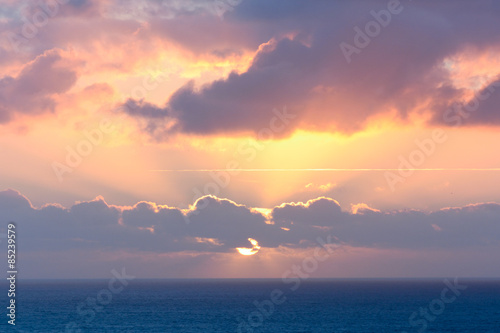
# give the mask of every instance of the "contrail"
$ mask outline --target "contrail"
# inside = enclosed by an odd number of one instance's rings
[[[402,170],[409,171],[500,171],[500,168],[400,168],[402,169],[394,168],[330,168],[312,169],[307,169],[170,169],[148,170],[151,172],[219,172],[223,171],[230,172],[351,172],[349,171],[357,172],[380,171],[398,171]]]

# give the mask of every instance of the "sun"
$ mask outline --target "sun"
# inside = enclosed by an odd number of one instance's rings
[[[251,238],[248,238],[248,241],[254,246],[251,248],[241,248],[239,247],[235,249],[242,255],[248,256],[256,254],[260,249],[261,248],[256,240]]]

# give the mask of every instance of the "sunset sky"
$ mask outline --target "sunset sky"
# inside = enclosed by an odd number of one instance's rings
[[[290,267],[312,257],[320,238],[330,240],[332,252],[310,275],[316,277],[370,277],[499,276],[500,235],[500,1],[434,1],[168,0],[43,0],[0,0],[0,233],[11,220],[18,224],[20,275],[27,278],[80,278],[108,276],[110,269],[124,267],[138,277],[281,277]],[[244,256],[235,249],[255,247]]]

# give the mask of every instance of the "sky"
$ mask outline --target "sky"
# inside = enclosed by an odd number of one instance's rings
[[[492,0],[466,1],[394,0],[387,1],[213,0],[20,0],[0,0],[0,242],[4,242],[9,221],[17,224],[22,278],[93,278],[109,276],[112,269],[124,268],[141,278],[239,278],[282,277],[301,268],[308,277],[499,277],[500,271],[496,254],[500,248],[500,111],[500,3]]]

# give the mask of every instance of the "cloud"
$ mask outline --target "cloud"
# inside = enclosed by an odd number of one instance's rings
[[[484,125],[497,126],[500,124],[500,111],[498,106],[500,105],[500,80],[497,79],[475,92],[473,96],[465,100],[461,99],[448,101],[447,106],[440,106],[433,119],[436,124],[450,126]]]
[[[19,77],[6,76],[0,80],[0,121],[7,122],[15,113],[34,114],[53,111],[55,102],[52,94],[64,94],[76,79],[68,68],[55,71],[55,48],[76,50],[77,55],[89,64],[86,71],[113,71],[123,73],[150,61],[158,64],[161,57],[181,54],[211,62],[235,55],[255,55],[249,67],[244,72],[235,72],[201,86],[194,81],[165,96],[164,104],[156,105],[143,101],[128,101],[137,106],[133,111],[123,109],[132,117],[151,120],[141,130],[160,139],[166,139],[171,132],[205,135],[256,135],[267,126],[273,109],[285,106],[298,117],[280,136],[287,135],[298,129],[352,133],[363,130],[379,117],[392,117],[395,122],[406,122],[410,116],[427,110],[432,113],[430,125],[442,124],[442,114],[454,103],[466,103],[470,89],[458,86],[446,64],[449,59],[473,50],[479,54],[497,54],[500,44],[500,36],[491,32],[500,29],[500,10],[496,3],[486,0],[469,3],[444,2],[432,3],[425,1],[401,3],[401,13],[391,15],[389,24],[380,27],[380,32],[347,61],[340,46],[343,42],[355,46],[356,26],[363,30],[368,22],[377,21],[372,14],[387,10],[387,0],[354,2],[281,0],[275,1],[242,1],[219,17],[214,1],[165,1],[159,2],[119,0],[101,1],[77,0],[59,6],[57,13],[28,40],[24,51],[18,54],[4,44],[0,51],[0,61],[10,65],[24,62],[25,69]],[[21,14],[19,3],[11,2],[3,10],[6,18],[0,22],[2,30],[19,34],[24,24],[23,15],[29,19],[42,8],[34,0],[24,2],[29,5]],[[462,123],[471,126],[498,123],[495,95],[483,103],[480,109]],[[46,92],[28,96],[18,85],[37,86],[43,76],[51,78]],[[483,90],[492,86],[491,77],[484,82]],[[45,61],[45,72],[35,65]],[[490,75],[497,76],[499,69]]]
[[[50,51],[38,57],[33,61],[25,66],[16,77],[6,76],[0,79],[0,123],[5,123],[12,119],[16,114],[36,115],[48,112],[54,112],[57,104],[55,97],[68,91],[75,83],[77,79],[77,74],[63,58],[59,52],[55,51]]]
[[[272,212],[272,219],[281,226],[288,228],[293,228],[299,226],[303,226],[307,227],[314,226],[330,226],[340,219],[342,219],[343,212],[341,210],[339,203],[332,199],[328,198],[320,198],[304,203],[287,203],[274,208]]]
[[[338,203],[330,198],[320,198],[303,203],[285,203],[272,209],[268,217],[251,208],[226,199],[209,196],[199,199],[189,211],[148,202],[140,202],[131,207],[120,207],[107,204],[101,196],[91,201],[77,203],[68,209],[58,205],[49,205],[39,208],[33,207],[26,197],[14,190],[0,191],[0,207],[3,225],[12,221],[17,222],[19,233],[23,235],[23,251],[47,251],[86,250],[137,251],[156,253],[172,253],[190,251],[205,253],[233,252],[236,247],[248,246],[247,238],[256,239],[263,248],[306,248],[315,246],[317,238],[326,234],[331,235],[343,246],[378,249],[408,249],[412,250],[485,248],[500,245],[500,205],[493,203],[478,204],[455,208],[449,208],[429,213],[415,210],[401,211],[379,211],[361,203],[355,212],[342,211]]]
[[[268,122],[270,109],[286,105],[298,116],[298,121],[292,125],[288,133],[297,128],[348,133],[359,131],[368,126],[373,118],[380,115],[396,115],[396,121],[405,122],[411,114],[430,108],[434,112],[443,112],[437,106],[463,98],[466,91],[455,85],[444,60],[473,48],[485,52],[496,52],[500,44],[500,36],[489,33],[500,28],[499,12],[488,0],[473,4],[441,3],[430,6],[425,2],[401,4],[401,13],[392,15],[390,23],[364,47],[347,63],[339,45],[343,42],[355,45],[355,27],[364,28],[366,23],[375,20],[370,11],[380,12],[387,9],[387,1],[346,3],[330,2],[315,2],[307,6],[296,1],[278,2],[249,1],[241,4],[224,16],[229,27],[246,27],[245,33],[239,34],[240,40],[252,40],[257,36],[261,46],[254,48],[257,52],[250,67],[243,73],[231,73],[228,77],[197,88],[192,84],[183,87],[171,96],[154,116],[162,115],[177,124],[164,129],[168,132],[180,132],[206,135],[225,133],[256,133]],[[225,41],[231,41],[235,34],[229,31],[217,34],[218,42],[209,39],[187,38],[186,47],[192,48],[187,43],[195,43],[199,52],[208,52]],[[210,37],[220,23],[209,23],[202,27]],[[134,116],[148,117],[149,105],[145,105],[143,115],[140,107]],[[481,118],[485,123],[495,119],[497,112],[485,112],[490,115]],[[252,27],[261,27],[252,35]],[[471,121],[471,125],[482,123]]]

